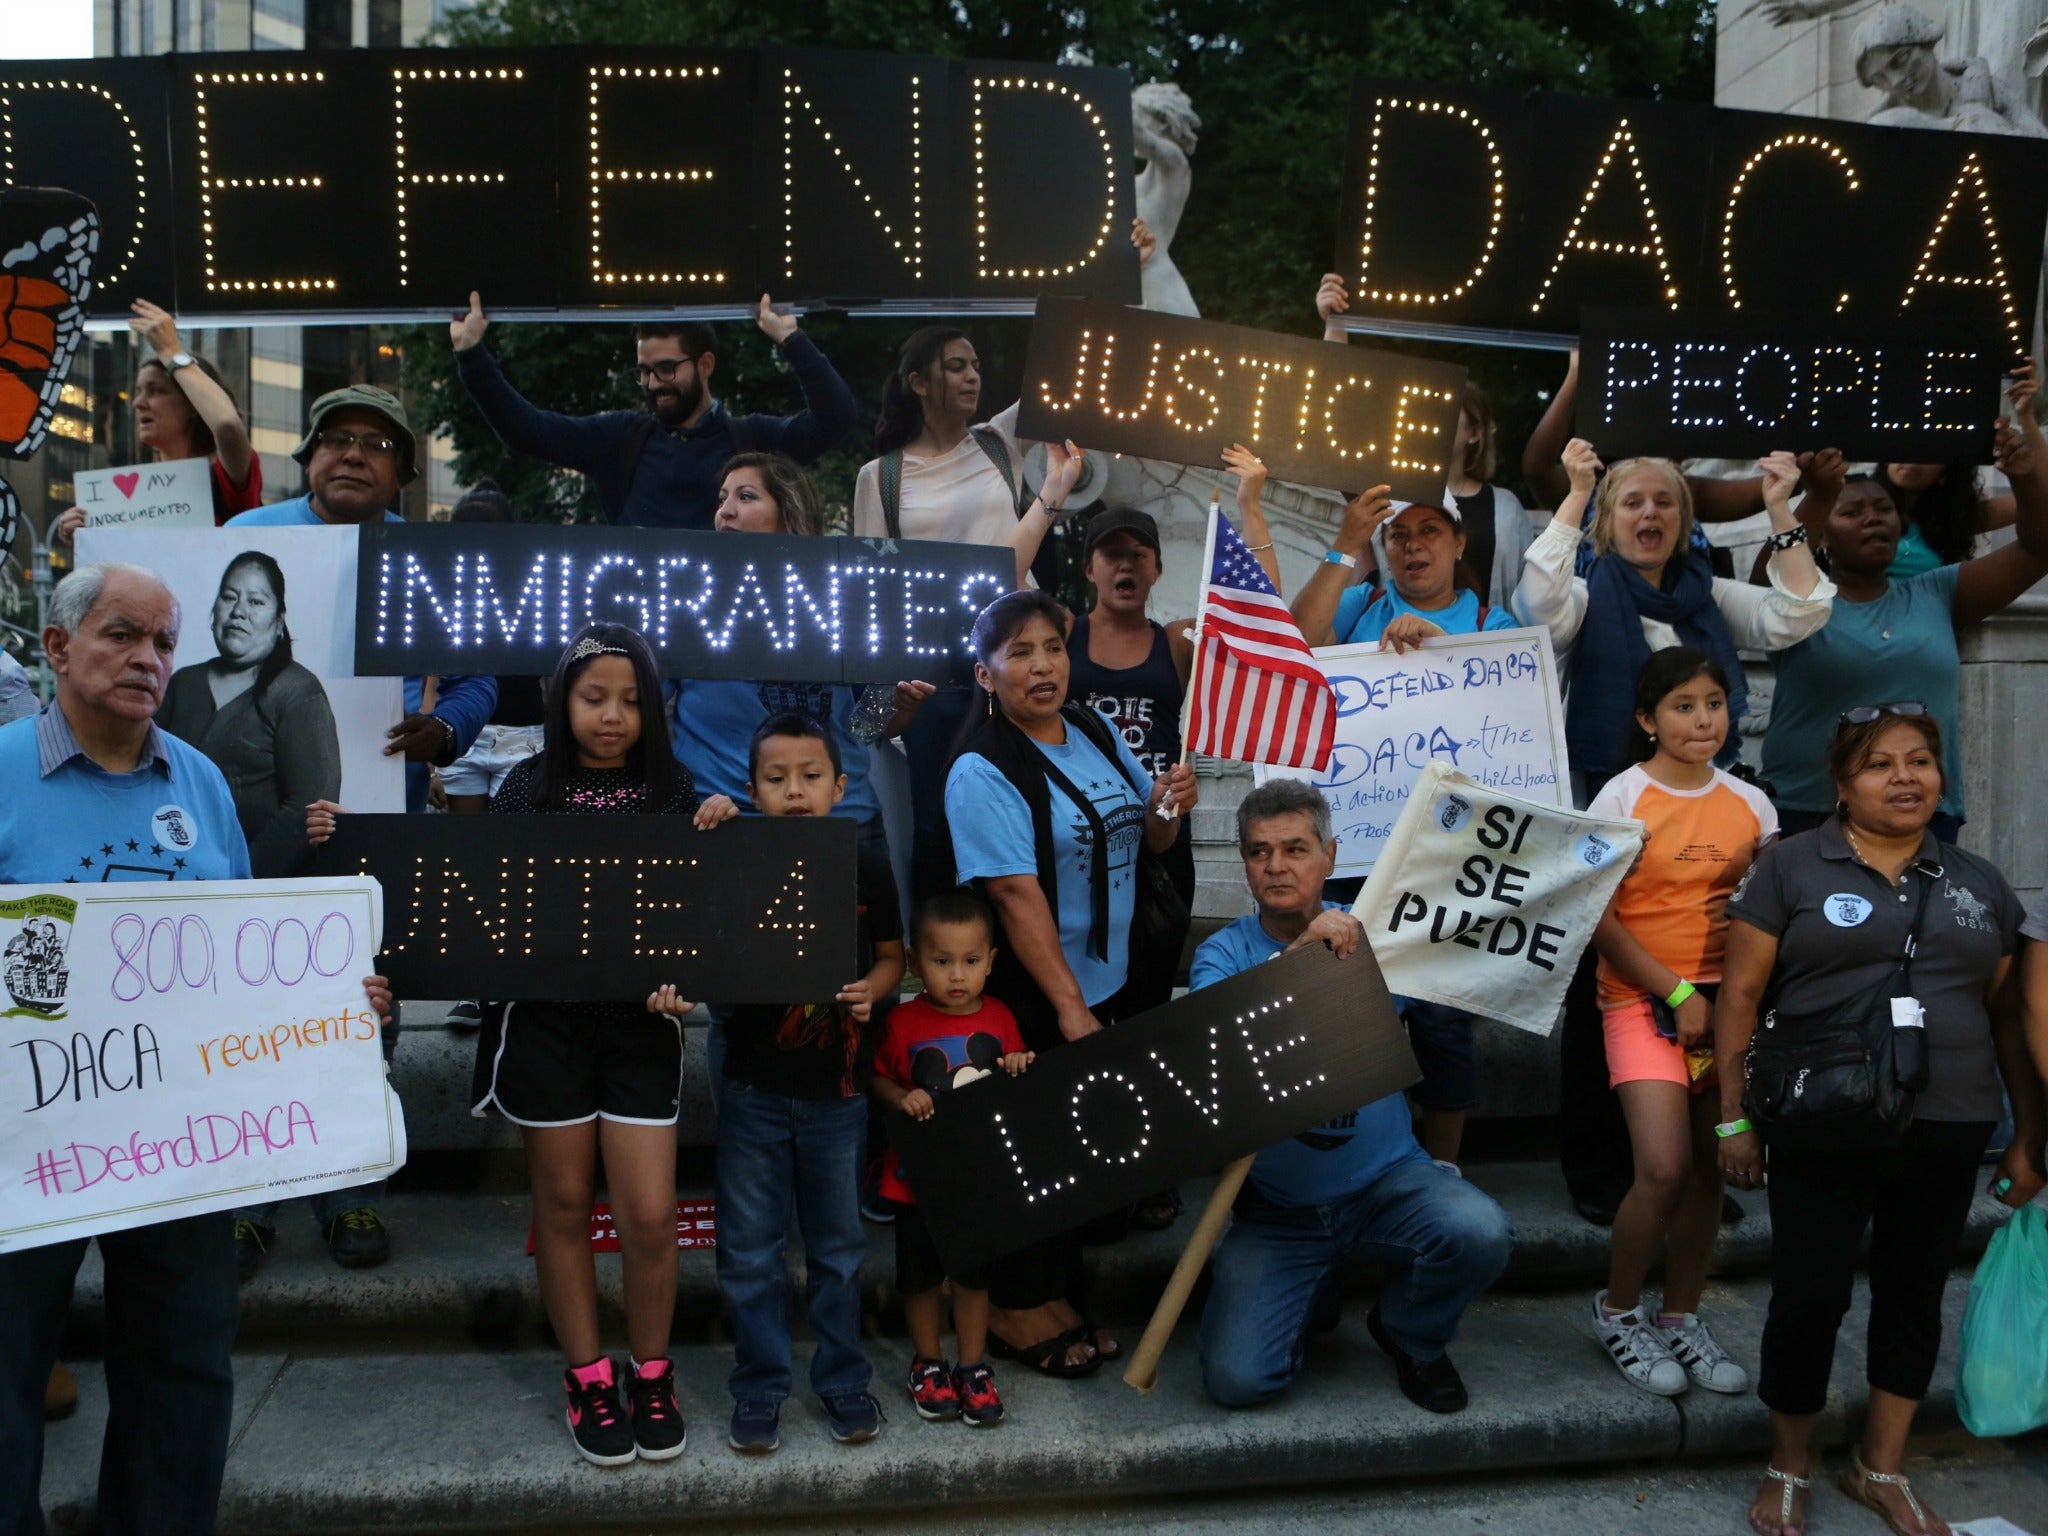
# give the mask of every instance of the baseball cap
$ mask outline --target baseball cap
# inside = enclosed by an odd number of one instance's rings
[[[1106,539],[1115,534],[1125,532],[1130,533],[1157,555],[1161,553],[1161,544],[1156,521],[1151,515],[1135,508],[1113,507],[1098,513],[1089,520],[1085,531],[1083,553],[1084,560]]]
[[[337,411],[355,408],[373,411],[386,419],[399,446],[398,483],[403,487],[417,477],[415,437],[409,425],[403,404],[395,394],[374,385],[354,384],[324,394],[316,399],[310,409],[308,433],[291,455],[302,467],[310,458],[326,418]]]

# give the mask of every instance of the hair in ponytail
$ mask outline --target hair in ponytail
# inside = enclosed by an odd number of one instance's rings
[[[948,345],[955,340],[971,340],[966,333],[954,327],[934,325],[919,329],[902,344],[896,368],[885,382],[874,441],[874,451],[877,457],[898,450],[917,437],[924,427],[924,403],[911,384],[912,377],[932,378]]]

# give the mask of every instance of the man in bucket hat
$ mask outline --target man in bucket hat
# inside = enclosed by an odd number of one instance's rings
[[[308,433],[291,455],[306,471],[307,494],[244,512],[230,520],[229,526],[278,526],[361,523],[376,520],[403,521],[391,508],[401,488],[417,477],[416,442],[399,397],[379,387],[359,383],[320,395],[310,408]]]

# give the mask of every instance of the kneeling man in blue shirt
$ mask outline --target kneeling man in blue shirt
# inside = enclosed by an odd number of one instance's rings
[[[1356,1253],[1395,1267],[1366,1321],[1371,1335],[1394,1364],[1402,1392],[1432,1412],[1455,1412],[1467,1406],[1466,1388],[1445,1351],[1465,1310],[1502,1273],[1515,1238],[1507,1215],[1491,1198],[1432,1161],[1414,1138],[1406,1099],[1397,1092],[1260,1152],[1214,1259],[1213,1286],[1202,1321],[1200,1351],[1206,1389],[1224,1407],[1254,1406],[1287,1389],[1299,1374],[1319,1297],[1336,1283],[1336,1265]],[[1274,779],[1250,793],[1237,810],[1240,851],[1257,911],[1223,928],[1197,948],[1190,983],[1196,990],[1311,942],[1325,942],[1342,958],[1354,954],[1363,938],[1362,927],[1342,907],[1323,905],[1320,892],[1334,867],[1336,848],[1327,804],[1320,790],[1300,780]]]

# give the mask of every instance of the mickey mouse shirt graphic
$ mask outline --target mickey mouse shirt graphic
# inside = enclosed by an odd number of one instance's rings
[[[924,1089],[943,1109],[944,1098],[996,1073],[1005,1055],[1024,1053],[1026,1049],[1012,1012],[998,1000],[983,995],[978,1011],[965,1015],[944,1013],[921,995],[899,1004],[889,1015],[886,1038],[875,1057],[874,1073],[906,1089]],[[905,1204],[915,1204],[915,1197],[892,1146],[885,1161],[880,1186],[882,1195]]]

